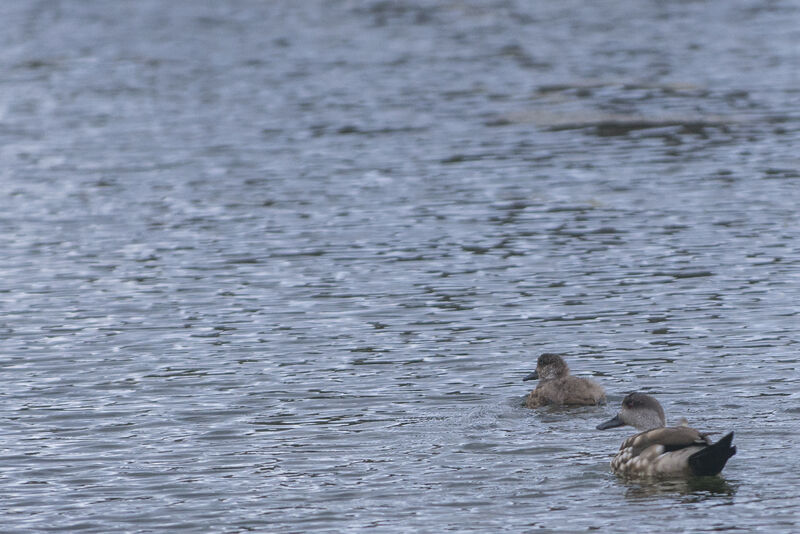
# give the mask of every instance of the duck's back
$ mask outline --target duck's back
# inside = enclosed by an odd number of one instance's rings
[[[692,428],[682,426],[660,428],[643,432],[625,440],[621,447],[619,452],[611,462],[612,470],[618,474],[630,476],[684,476],[693,474],[689,459],[699,452],[709,447],[711,443],[707,436]]]
[[[591,380],[572,376],[541,382],[537,386],[528,396],[526,400],[526,406],[533,408],[547,404],[564,405],[594,405],[606,402],[605,393],[602,387]]]

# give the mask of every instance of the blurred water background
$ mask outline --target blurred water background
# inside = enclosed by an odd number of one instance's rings
[[[792,0],[560,2],[509,0],[131,2],[14,0],[0,4],[0,415],[0,484],[3,532],[326,532],[564,531],[797,532],[799,519],[797,440],[800,405],[798,306],[800,299],[800,5]],[[596,432],[627,391],[645,390],[659,397],[671,422],[685,416],[697,428],[720,433],[735,429],[738,452],[717,480],[658,483],[628,482],[612,476],[607,463],[631,429]],[[529,410],[520,405],[532,385],[521,381],[541,352],[561,352],[578,376],[593,376],[609,391],[608,407]]]

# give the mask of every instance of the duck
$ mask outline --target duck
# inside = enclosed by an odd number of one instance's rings
[[[720,474],[729,459],[736,453],[736,447],[732,445],[734,433],[730,432],[714,444],[708,435],[688,426],[684,419],[679,426],[666,427],[664,411],[659,402],[653,397],[645,393],[635,392],[625,396],[620,410],[613,418],[598,425],[596,429],[601,430],[628,425],[632,426],[641,432],[625,440],[611,462],[612,472],[625,477],[676,477],[709,476]]]
[[[527,395],[524,405],[529,408],[536,408],[546,405],[595,405],[605,403],[606,399],[604,388],[592,380],[571,376],[568,365],[560,355],[551,353],[544,353],[539,356],[535,371],[524,377],[522,381],[533,380],[540,380],[536,388]]]

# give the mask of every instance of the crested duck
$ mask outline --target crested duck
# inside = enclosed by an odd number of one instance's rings
[[[622,407],[618,414],[611,419],[598,425],[599,430],[627,425],[633,426],[641,432],[625,440],[611,463],[612,471],[622,476],[649,476],[662,477],[715,475],[721,472],[728,459],[736,453],[736,447],[732,446],[733,432],[729,433],[714,444],[707,435],[687,426],[684,421],[680,427],[665,427],[664,411],[659,402],[652,396],[638,392],[628,394],[622,401]]]

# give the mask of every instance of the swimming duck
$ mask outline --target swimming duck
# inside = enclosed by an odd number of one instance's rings
[[[526,397],[525,406],[533,408],[549,404],[562,405],[594,405],[606,402],[604,388],[589,379],[570,376],[568,366],[560,355],[549,353],[544,353],[538,358],[536,370],[522,380],[539,380],[537,387]]]
[[[715,475],[721,472],[728,459],[736,453],[736,447],[732,445],[733,431],[713,444],[707,435],[685,425],[674,427],[665,427],[665,418],[663,409],[658,401],[652,396],[638,392],[629,394],[622,400],[622,408],[615,417],[598,425],[597,429],[601,430],[626,425],[632,426],[641,432],[625,440],[611,463],[612,471],[620,475],[629,476],[649,476],[662,477]]]

